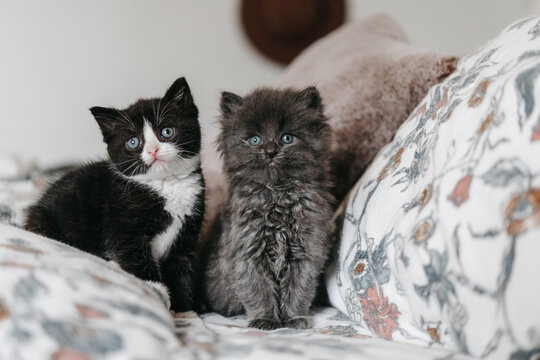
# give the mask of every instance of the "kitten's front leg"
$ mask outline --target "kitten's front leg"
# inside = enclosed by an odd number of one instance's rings
[[[235,290],[240,301],[245,309],[247,314],[250,319],[249,326],[265,330],[272,330],[283,327],[281,319],[281,314],[278,300],[277,299],[277,284],[273,281],[267,267],[264,263],[264,259],[249,259],[237,260],[235,268]]]
[[[158,282],[162,282],[162,278],[159,263],[154,259],[149,241],[144,237],[133,239],[128,239],[122,235],[113,235],[106,241],[107,255],[114,261],[124,270],[143,280],[148,280]]]
[[[208,261],[204,269],[203,280],[203,296],[204,300],[211,310],[226,316],[234,316],[245,312],[243,306],[239,301],[230,280],[230,274],[231,270],[223,265],[224,258],[218,253],[208,256]]]
[[[194,286],[193,281],[193,266],[195,259],[195,255],[194,251],[187,251],[183,253],[175,252],[169,255],[163,263],[163,278],[165,283],[169,288],[171,299],[171,309],[177,312],[181,312],[188,311],[193,309],[193,290]]]
[[[312,328],[312,318],[308,316],[310,307],[316,294],[317,282],[320,270],[315,266],[313,262],[305,260],[294,260],[289,264],[289,268],[287,280],[282,285],[283,317],[284,315],[283,326],[286,327],[300,329]]]
[[[196,247],[202,221],[202,209],[201,213],[185,218],[182,229],[175,239],[174,243],[167,258],[162,259],[163,269],[163,278],[170,291],[171,299],[171,310],[178,312],[183,312],[193,310],[194,294],[194,270],[196,255]]]

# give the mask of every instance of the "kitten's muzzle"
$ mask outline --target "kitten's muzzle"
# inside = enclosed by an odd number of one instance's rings
[[[263,149],[265,153],[265,156],[270,159],[273,159],[275,155],[276,155],[278,151],[278,147],[276,143],[272,142],[271,142],[264,145]]]

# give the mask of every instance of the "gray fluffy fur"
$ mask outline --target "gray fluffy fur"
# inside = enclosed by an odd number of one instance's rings
[[[228,198],[209,235],[210,241],[204,266],[204,291],[207,305],[212,310],[228,316],[246,312],[250,320],[250,326],[267,330],[284,327],[297,328],[311,328],[309,309],[315,296],[318,280],[330,252],[330,221],[332,214],[333,199],[329,192],[328,153],[330,130],[324,115],[318,91],[315,87],[309,87],[302,91],[261,88],[243,98],[228,92],[221,93],[221,131],[218,142],[229,187]],[[264,142],[259,146],[251,146],[247,139],[258,134]],[[283,134],[292,134],[295,138],[292,144],[284,144],[280,139]],[[269,152],[276,152],[271,159]]]

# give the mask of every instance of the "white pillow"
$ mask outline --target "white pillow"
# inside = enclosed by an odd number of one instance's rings
[[[123,359],[167,359],[190,350],[181,347],[175,335],[173,320],[168,311],[168,296],[162,285],[143,281],[123,271],[116,265],[66,245],[14,227],[0,224],[0,359],[88,359],[92,358]]]
[[[540,351],[540,187],[540,17],[518,21],[480,50],[461,60],[455,73],[432,89],[397,133],[394,140],[383,149],[351,192],[344,213],[336,270],[328,279],[328,289],[333,304],[379,337],[430,346],[441,344],[473,355],[506,358],[512,355],[526,357]]]

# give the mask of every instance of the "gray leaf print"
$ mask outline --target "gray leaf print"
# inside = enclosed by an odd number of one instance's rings
[[[529,351],[525,350],[519,350],[515,352],[510,356],[509,360],[528,360],[535,359],[535,356],[540,356],[540,347],[538,347],[534,349]]]
[[[31,245],[32,244],[28,241],[20,238],[10,238],[6,240],[11,244],[23,247],[30,247]]]
[[[32,275],[23,278],[19,281],[15,287],[14,292],[16,298],[20,300],[29,301],[33,300],[39,293],[45,291],[46,287],[42,284]]]
[[[141,316],[146,317],[153,320],[161,323],[166,326],[171,326],[170,321],[164,318],[157,313],[142,306],[133,303],[109,301],[105,299],[101,301],[112,307],[129,313],[137,316]]]
[[[508,28],[506,32],[510,32],[512,30],[516,30],[521,29],[522,26],[531,21],[537,18],[535,17],[529,17],[531,18],[526,18],[517,22]]]
[[[97,354],[104,354],[122,349],[122,338],[116,333],[108,330],[92,328],[79,324],[46,320],[42,325],[45,332],[56,340],[62,345],[78,350],[84,353]]]
[[[529,32],[529,34],[532,35],[532,39],[530,40],[533,40],[540,36],[540,23],[539,21]]]
[[[503,335],[503,331],[500,329],[498,329],[493,337],[486,346],[481,356],[481,358],[485,358],[490,355],[493,351],[495,351],[500,342],[501,339]]]
[[[0,223],[6,224],[9,225],[15,225],[14,218],[15,220],[15,214],[13,210],[8,206],[2,203],[1,205],[0,203]]]
[[[540,73],[540,64],[537,65],[525,71],[517,76],[515,85],[517,90],[520,95],[525,107],[525,115],[528,119],[533,110],[535,105],[534,94],[534,86],[536,79]]]
[[[516,240],[517,239],[513,238],[510,248],[508,252],[503,260],[503,265],[500,273],[498,279],[499,288],[498,289],[499,294],[505,294],[507,286],[510,279],[515,258],[515,254],[516,250],[515,251]]]
[[[342,287],[343,285],[343,283],[341,279],[341,260],[340,253],[339,249],[336,253],[336,259],[335,272],[336,280],[338,287]]]
[[[434,112],[438,105],[441,101],[442,100],[441,87],[436,87],[431,101],[431,105],[426,113],[422,118],[423,122],[427,121],[425,120],[432,117]],[[423,124],[421,120],[417,125],[417,129],[418,129],[422,128],[424,124]]]
[[[30,340],[31,340],[32,336],[29,332],[15,325],[13,329],[10,333],[10,336],[19,342],[26,342]]]
[[[387,260],[385,244],[389,234],[387,234],[381,241],[373,252],[372,255],[373,266],[373,270],[375,274],[376,279],[379,285],[387,283],[389,281],[391,273],[389,268],[385,264],[386,260]]]
[[[484,55],[475,63],[474,67],[478,69],[480,66],[481,65],[485,65],[489,60],[490,62],[492,57],[499,49],[499,47],[496,47],[490,50]],[[474,75],[478,75],[477,73]]]
[[[529,58],[533,57],[540,56],[540,51],[536,50],[534,51],[528,51],[522,54],[519,59],[518,61],[520,62]]]
[[[488,229],[481,232],[477,232],[473,230],[471,224],[469,224],[468,227],[469,232],[472,237],[476,239],[492,239],[499,235],[501,231],[494,229]]]
[[[528,168],[521,160],[516,158],[510,159],[503,159],[498,161],[487,173],[482,176],[483,180],[488,184],[494,186],[506,186],[512,182],[522,180],[528,178],[529,174]]]
[[[440,117],[440,121],[443,123],[447,121],[454,110],[462,101],[462,99],[456,99],[452,101],[450,105],[446,107],[446,108]]]
[[[414,285],[415,291],[428,305],[431,294],[435,295],[440,305],[442,306],[449,302],[449,294],[455,293],[454,285],[444,276],[448,260],[448,256],[446,252],[441,256],[438,252],[431,250],[429,251],[431,260],[429,265],[424,266],[425,273],[428,279],[428,283],[424,286]]]
[[[466,325],[468,321],[468,313],[466,307],[459,303],[449,306],[447,309],[449,321],[454,338],[460,350],[465,353],[469,353],[467,342],[467,338],[463,330]]]

